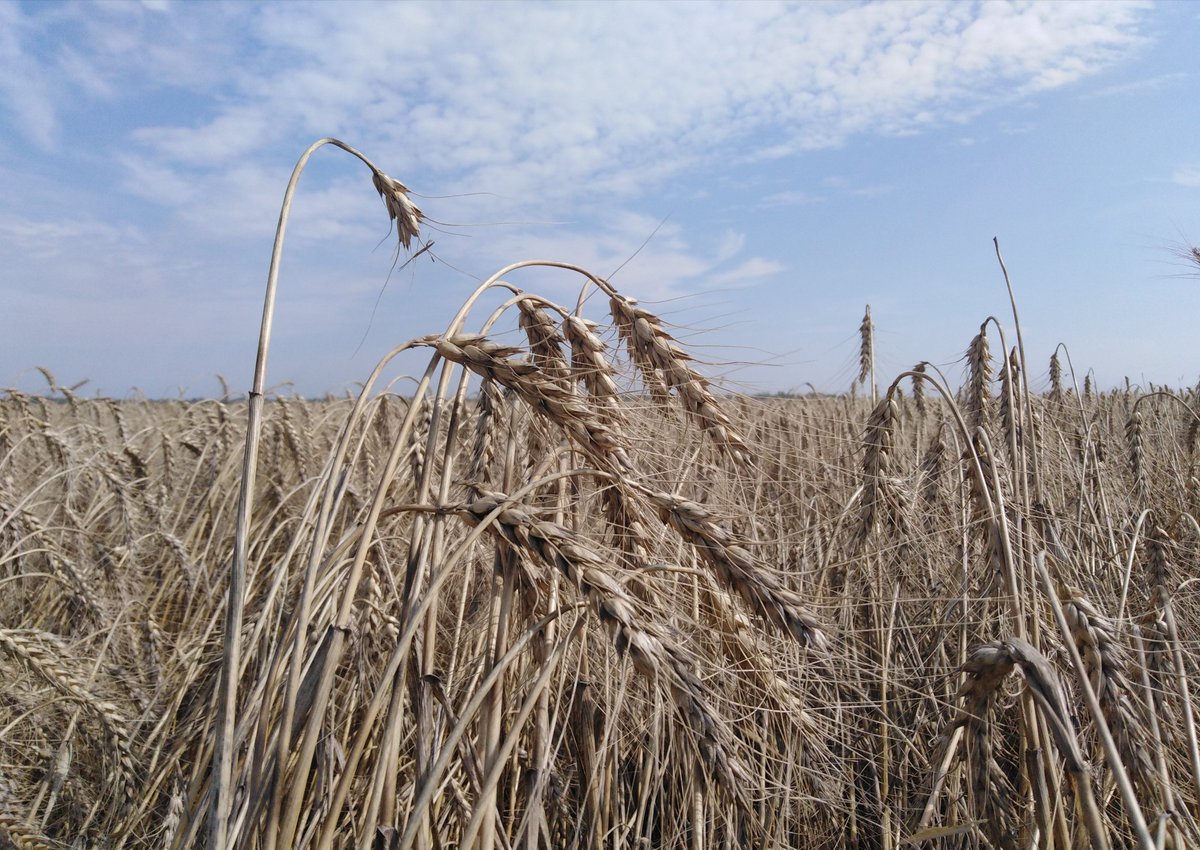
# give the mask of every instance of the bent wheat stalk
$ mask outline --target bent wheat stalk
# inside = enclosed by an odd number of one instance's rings
[[[301,173],[312,155],[324,145],[333,145],[356,157],[370,168],[374,186],[384,201],[389,217],[396,225],[399,242],[406,249],[410,247],[412,238],[418,235],[422,212],[407,198],[407,187],[384,173],[356,149],[336,139],[324,138],[312,143],[296,163],[283,200],[270,262],[253,382],[249,395],[247,428],[235,534],[235,545],[230,569],[218,709],[220,715],[215,754],[216,782],[213,788],[214,798],[210,816],[209,843],[211,850],[225,850],[228,839],[229,820],[232,809],[231,788],[235,718],[237,710],[237,689],[241,660],[241,629],[244,615],[248,537],[261,430],[266,370],[281,256],[293,199]]]

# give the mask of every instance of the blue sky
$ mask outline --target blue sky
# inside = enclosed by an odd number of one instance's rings
[[[991,237],[998,236],[1018,295],[1034,386],[1042,386],[1053,347],[1065,342],[1079,373],[1092,369],[1098,382],[1194,384],[1199,374],[1200,281],[1171,250],[1200,236],[1200,5],[1182,3],[928,4],[452,4],[140,2],[0,4],[0,387],[45,388],[36,366],[48,367],[65,386],[90,378],[83,393],[210,396],[221,373],[238,392],[250,385],[267,262],[282,194],[295,159],[316,137],[341,137],[413,189],[423,211],[446,226],[428,231],[433,253],[392,276],[386,215],[363,166],[332,148],[319,152],[301,181],[284,260],[268,382],[311,395],[348,388],[393,344],[442,329],[478,280],[516,260],[543,258],[583,264],[658,310],[733,389],[845,391],[856,373],[857,328],[865,304],[873,306],[881,382],[922,359],[941,364],[956,379],[968,341],[989,314],[1012,324]],[[511,277],[514,284],[573,304],[577,283],[566,275]]]

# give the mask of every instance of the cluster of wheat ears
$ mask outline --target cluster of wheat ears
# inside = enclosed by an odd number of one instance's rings
[[[735,399],[713,388],[661,319],[596,275],[562,263],[518,262],[485,281],[441,333],[410,340],[387,356],[354,397],[314,401],[263,394],[279,255],[296,181],[310,154],[330,142],[364,160],[406,250],[419,238],[422,216],[401,185],[339,141],[321,140],[298,163],[281,216],[250,403],[83,399],[53,380],[44,396],[9,390],[0,404],[0,847],[431,850],[435,848],[1079,848],[1200,847],[1200,754],[1194,720],[1200,496],[1200,399],[1196,390],[1100,391],[1078,386],[1063,348],[1042,369],[1026,361],[1014,307],[1015,345],[990,318],[970,343],[961,388],[924,363],[875,389],[872,317],[863,320],[862,393],[785,399]],[[535,265],[579,280],[579,302],[565,307],[515,285]],[[426,349],[429,365],[403,396],[381,380],[395,354]],[[508,298],[486,318],[472,313],[480,294],[501,289]]]

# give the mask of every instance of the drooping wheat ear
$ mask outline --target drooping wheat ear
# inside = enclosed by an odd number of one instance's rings
[[[161,663],[160,659],[164,642],[164,636],[160,625],[148,608],[141,623],[141,647],[145,668],[149,672],[152,685],[157,689],[161,682]]]
[[[1111,731],[1123,764],[1140,795],[1149,800],[1157,796],[1157,788],[1153,780],[1153,764],[1144,734],[1145,723],[1137,707],[1140,703],[1128,678],[1129,664],[1127,655],[1117,640],[1115,624],[1102,614],[1078,590],[1059,581],[1057,590],[1074,641],[1082,659],[1093,689],[1097,695],[1104,718]]]
[[[384,202],[390,219],[396,226],[398,239],[405,250],[410,249],[412,240],[419,237],[420,223],[424,217],[422,212],[411,200],[408,195],[409,189],[402,183],[372,166],[372,175],[373,185]]]
[[[1062,402],[1064,398],[1064,391],[1062,381],[1062,368],[1057,348],[1051,357],[1049,366],[1050,394],[1051,401],[1058,403]]]
[[[675,530],[696,549],[701,561],[711,570],[721,586],[737,594],[750,609],[774,627],[798,641],[802,645],[822,649],[827,645],[827,640],[814,615],[808,610],[799,594],[784,587],[778,578],[759,564],[734,534],[718,525],[715,514],[700,505],[676,495],[646,490],[646,495],[658,511],[661,520]]]
[[[563,332],[571,347],[571,371],[578,383],[582,385],[602,415],[615,422],[622,422],[624,417],[618,401],[619,391],[614,379],[615,371],[612,361],[606,356],[607,346],[595,332],[597,324],[578,316],[568,315],[563,321]]]
[[[1135,406],[1126,423],[1125,434],[1128,447],[1128,460],[1129,468],[1134,480],[1134,492],[1139,504],[1144,505],[1148,504],[1149,488],[1145,465],[1143,438],[1143,418],[1140,409]]]
[[[100,601],[90,583],[86,581],[74,564],[60,554],[61,549],[53,544],[54,537],[42,521],[31,511],[17,509],[6,503],[0,502],[0,526],[7,520],[12,527],[14,543],[24,536],[43,541],[43,553],[53,572],[61,577],[72,590],[72,600],[97,623],[104,622],[105,616]],[[15,535],[18,529],[24,533],[19,536]]]
[[[556,323],[531,295],[518,301],[519,314],[518,322],[522,330],[526,333],[533,362],[549,379],[554,381],[566,390],[570,390],[572,386],[571,371],[563,351],[566,341],[560,332]]]
[[[650,549],[650,540],[646,525],[645,510],[634,499],[617,484],[603,484],[600,491],[601,508],[618,548],[627,559],[628,565],[636,567],[644,565]]]
[[[985,323],[971,342],[967,350],[968,376],[965,389],[964,412],[968,424],[974,429],[986,425],[990,417],[991,394],[989,386],[991,379],[991,358]]]
[[[1146,583],[1148,591],[1152,594],[1159,588],[1164,589],[1170,596],[1169,589],[1171,582],[1171,537],[1168,531],[1160,525],[1155,524],[1147,536],[1146,545],[1147,554],[1146,563]]]
[[[1140,622],[1145,647],[1146,665],[1160,710],[1169,707],[1162,702],[1163,694],[1169,691],[1168,677],[1171,669],[1169,632],[1166,613],[1171,601],[1170,579],[1171,565],[1168,549],[1168,535],[1166,530],[1156,525],[1147,536],[1145,548],[1145,577],[1148,596],[1148,607]]]
[[[571,347],[571,372],[576,382],[583,386],[597,413],[604,423],[619,432],[627,422],[626,415],[619,402],[619,391],[614,379],[615,371],[612,361],[606,356],[607,346],[595,332],[597,324],[576,315],[567,315],[563,321],[563,332]],[[616,486],[608,483],[600,491],[602,511],[613,533],[619,548],[633,566],[643,563],[649,550],[649,540],[644,522],[643,509],[631,501],[629,495]]]
[[[610,298],[610,312],[619,337],[624,344],[630,360],[639,372],[646,387],[655,403],[664,408],[669,407],[670,399],[666,384],[659,372],[659,365],[653,354],[653,341],[656,335],[651,321],[659,321],[653,315],[637,306],[637,300],[614,293]],[[640,318],[642,327],[638,328]]]
[[[441,356],[466,368],[511,390],[537,413],[563,428],[585,455],[602,470],[624,471],[630,469],[631,465],[623,435],[608,426],[578,395],[549,378],[532,362],[512,357],[521,350],[498,344],[480,335],[467,334],[451,337],[441,337],[432,342]]]
[[[1100,815],[1093,793],[1090,768],[1079,747],[1078,738],[1062,685],[1046,657],[1029,643],[1019,637],[1011,637],[1006,642],[1013,659],[1021,670],[1027,689],[1032,695],[1047,724],[1070,777],[1076,797],[1082,808],[1085,823],[1093,848],[1107,848],[1109,844],[1107,837],[1109,832]]]
[[[1028,642],[1018,637],[1011,637],[1006,640],[991,642],[975,649],[963,669],[969,675],[958,693],[965,703],[955,724],[968,726],[968,753],[974,746],[980,754],[980,761],[974,765],[972,784],[977,803],[982,800],[986,811],[992,804],[987,795],[999,791],[1003,795],[1003,785],[998,785],[991,767],[990,742],[979,738],[988,732],[985,713],[994,705],[994,697],[1004,679],[1015,667],[1020,669],[1026,687],[1043,717],[1071,779],[1076,798],[1081,806],[1085,824],[1093,848],[1108,848],[1107,829],[1102,820],[1093,794],[1089,767],[1081,752],[1063,687],[1048,660]],[[999,846],[1013,846],[1011,837],[994,834],[990,838]],[[987,828],[994,833],[998,824],[992,819],[1005,813],[1001,810],[988,817]]]
[[[280,398],[279,405],[281,414],[280,421],[285,446],[291,458],[299,478],[303,480],[309,459],[305,443],[295,422],[295,402],[291,402],[286,398]]]
[[[914,376],[912,379],[912,389],[914,405],[918,416],[923,418],[927,413],[927,405],[923,378]],[[911,371],[921,376],[926,375],[927,362],[923,361],[914,366]]]
[[[688,416],[711,440],[717,449],[739,463],[748,463],[751,458],[749,449],[720,406],[707,379],[690,366],[692,358],[663,327],[657,316],[637,306],[635,301],[615,293],[610,298],[611,314],[633,362],[637,366],[656,401],[665,405],[668,399],[667,388],[675,391]]]
[[[184,783],[181,776],[176,775],[166,815],[163,822],[158,845],[161,850],[168,850],[173,847],[178,830],[183,818],[185,807]]]
[[[126,437],[125,422],[125,411],[122,411],[121,406],[112,399],[104,399],[104,406],[108,407],[108,412],[113,414],[113,420],[116,425],[116,436],[120,437],[122,443],[128,443],[128,438]]]
[[[980,818],[992,844],[999,848],[1015,847],[1013,834],[1016,791],[1006,772],[997,761],[993,746],[992,717],[1002,685],[1014,668],[1014,661],[1006,644],[996,641],[976,646],[961,669],[966,675],[957,693],[961,704],[956,717],[947,733],[960,726],[965,727],[965,754],[969,771],[968,796],[973,812]]]
[[[62,694],[78,704],[99,722],[114,753],[115,770],[113,774],[113,790],[128,796],[133,794],[137,788],[135,762],[132,749],[132,735],[127,720],[113,703],[101,699],[89,690],[79,673],[65,665],[62,660],[67,654],[66,649],[54,635],[32,630],[0,629],[0,651],[8,655]]]
[[[679,712],[696,735],[702,760],[712,775],[741,805],[746,806],[742,789],[747,778],[732,749],[732,738],[725,722],[710,709],[708,689],[694,671],[692,655],[659,626],[644,621],[634,598],[606,571],[606,560],[584,539],[562,526],[539,518],[526,505],[511,504],[501,509],[487,530],[507,544],[518,555],[560,572],[582,593],[591,608],[609,632],[619,653],[628,657],[639,674],[666,687]],[[479,498],[465,507],[464,518],[476,524],[508,501],[502,493],[482,492]]]

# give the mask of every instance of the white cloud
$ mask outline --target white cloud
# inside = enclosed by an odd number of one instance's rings
[[[240,192],[233,178],[294,157],[308,140],[327,134],[343,136],[404,181],[447,192],[487,191],[501,198],[489,208],[563,210],[571,200],[641,197],[664,180],[696,168],[835,146],[860,133],[910,134],[969,117],[996,104],[1074,81],[1108,66],[1138,44],[1143,3],[969,4],[936,2],[848,5],[750,3],[630,4],[614,9],[601,3],[460,5],[456,4],[119,4],[24,14],[12,3],[0,7],[0,69],[23,71],[0,75],[0,101],[37,144],[52,144],[62,111],[81,99],[121,99],[162,90],[201,91],[214,95],[194,117],[162,117],[131,132],[140,156],[126,158],[131,183],[157,173],[165,205],[223,197],[240,210],[258,209],[257,179]],[[37,42],[50,34],[77,37]]]
[[[732,269],[708,275],[706,281],[717,286],[743,285],[750,282],[774,275],[786,270],[786,266],[773,260],[769,260],[759,257],[751,257]]]
[[[278,59],[232,72],[228,102],[216,115],[172,127],[146,128],[137,138],[166,161],[189,166],[216,166],[306,135],[342,133],[413,173],[427,174],[457,190],[476,189],[520,199],[537,193],[548,200],[606,192],[629,196],[697,162],[728,154],[730,143],[768,134],[772,142],[758,146],[774,155],[837,144],[857,132],[907,133],[962,117],[1014,97],[1069,83],[1106,66],[1136,43],[1139,6],[1119,3],[1029,4],[872,4],[861,6],[734,4],[632,4],[613,15],[610,6],[583,3],[564,6],[493,4],[482,17],[474,6],[397,5],[256,6],[244,24],[255,39],[252,51]],[[165,17],[186,17],[190,10],[174,6]]]
[[[1177,185],[1189,188],[1200,188],[1200,167],[1194,166],[1188,166],[1177,169],[1173,174],[1171,180]]]
[[[515,260],[533,258],[566,261],[608,279],[622,291],[648,302],[663,301],[723,286],[742,285],[781,270],[781,264],[755,256],[735,264],[746,248],[746,234],[729,229],[710,242],[694,244],[677,224],[626,211],[610,214],[590,228],[562,227],[507,233],[499,244],[488,244],[473,255],[483,275]],[[573,305],[582,280],[563,272],[540,273],[522,271],[511,282]]]
[[[0,211],[0,267],[4,268],[9,293],[23,290],[73,296],[83,301],[92,302],[164,289],[167,281],[188,270],[189,262],[179,259],[170,261],[160,258],[150,241],[138,228],[86,218],[68,219],[39,219]]]
[[[1086,100],[1144,94],[1148,91],[1160,89],[1169,85],[1184,82],[1190,79],[1192,75],[1184,72],[1170,72],[1101,87],[1083,94],[1081,98]]]
[[[0,3],[0,110],[7,111],[12,119],[12,126],[20,135],[40,146],[47,147],[53,144],[58,130],[58,121],[51,92],[46,83],[47,76],[27,50],[25,43],[29,36],[29,28],[18,6],[12,3]]]

